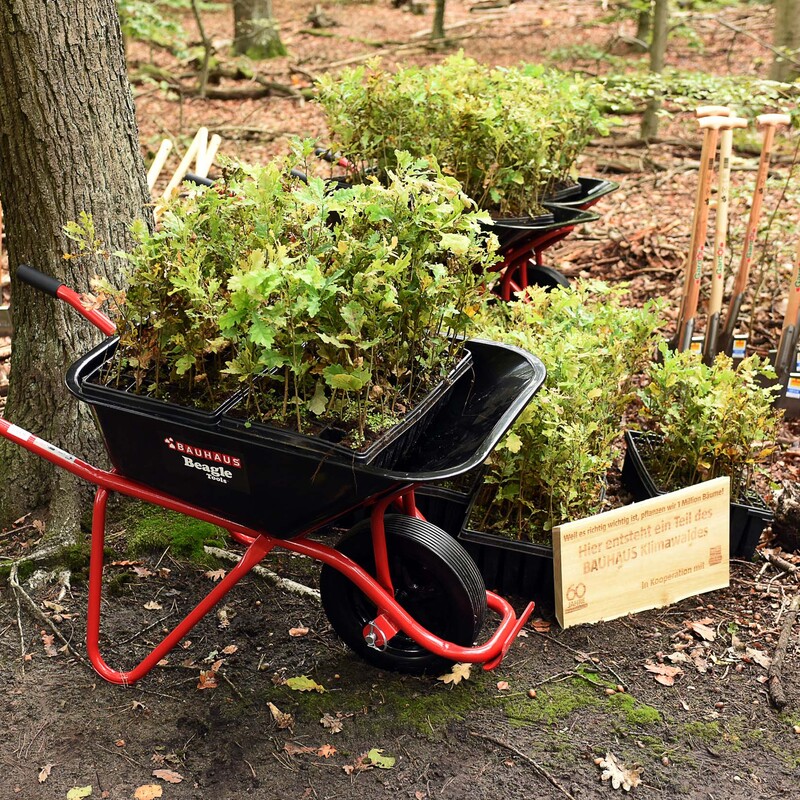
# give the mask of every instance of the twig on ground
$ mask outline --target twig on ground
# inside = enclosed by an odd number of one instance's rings
[[[50,629],[54,634],[64,645],[70,654],[83,665],[89,668],[89,664],[73,647],[51,620],[39,608],[35,602],[22,587],[18,580],[18,564],[16,561],[11,567],[9,578],[9,584],[14,592],[17,594],[18,602],[20,597],[25,600],[35,618]]]
[[[532,631],[537,635],[565,649],[582,658],[592,661],[598,668],[603,669],[610,673],[616,679],[618,684],[624,686],[629,685],[615,671],[601,660],[595,662],[586,652],[577,650],[550,636],[534,629]]]
[[[317,601],[320,601],[320,593],[316,590],[294,581],[280,576],[265,567],[259,566],[255,566],[252,571],[256,574],[264,578],[272,585],[298,595],[311,598]],[[210,546],[204,546],[205,552],[218,558],[232,562],[239,562],[240,556],[233,552],[219,548]]]
[[[800,595],[795,595],[789,606],[768,673],[768,688],[770,700],[778,710],[782,710],[788,703],[782,681],[783,664],[792,632],[800,607]]]
[[[512,752],[533,766],[540,775],[546,779],[565,796],[571,800],[575,800],[574,796],[561,786],[549,772],[545,768],[532,758],[526,755],[510,744],[494,737],[471,730],[469,735],[491,742]]]
[[[242,694],[229,678],[222,672],[217,672],[229,686],[240,700],[245,700]]]
[[[790,562],[774,554],[762,551],[762,555],[766,561],[777,567],[782,571],[794,574],[798,573],[798,567]]]

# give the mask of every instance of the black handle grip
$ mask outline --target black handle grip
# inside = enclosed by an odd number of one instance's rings
[[[64,283],[27,265],[23,264],[17,267],[16,274],[17,278],[37,289],[53,297],[57,297],[57,292]]]
[[[336,160],[337,156],[328,148],[317,146],[314,150],[315,155],[324,160],[332,163]]]
[[[184,178],[184,182],[194,183],[195,185],[210,186],[214,186],[214,181],[206,177],[197,175],[196,173],[187,172]]]
[[[290,171],[290,176],[296,178],[300,180],[304,183],[308,183],[308,177],[305,173],[300,170],[296,168],[292,168]]]

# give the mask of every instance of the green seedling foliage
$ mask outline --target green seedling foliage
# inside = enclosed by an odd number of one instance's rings
[[[515,345],[540,356],[547,369],[546,383],[522,413],[490,459],[488,474],[469,526],[516,538],[550,544],[550,530],[557,524],[597,513],[602,508],[605,476],[613,461],[623,413],[633,397],[633,379],[644,367],[655,347],[655,334],[660,322],[658,303],[650,302],[640,309],[623,306],[625,287],[612,288],[599,282],[581,282],[573,288],[548,292],[541,288],[528,289],[527,299],[488,308],[476,321],[482,336]]]
[[[154,47],[165,49],[179,57],[184,57],[187,53],[187,33],[177,18],[177,13],[184,4],[168,0],[161,2],[149,2],[145,0],[116,0],[122,31],[126,39],[143,42]]]
[[[382,184],[375,181],[336,190],[317,177],[305,183],[289,176],[292,165],[304,167],[314,143],[296,143],[292,160],[260,167],[231,164],[223,181],[211,187],[201,187],[174,201],[163,214],[157,232],[135,227],[136,247],[127,255],[130,287],[125,293],[98,282],[96,289],[109,296],[120,336],[119,355],[105,381],[147,395],[204,408],[214,408],[241,388],[248,392],[242,405],[250,416],[301,430],[319,417],[325,424],[349,422],[358,440],[372,422],[396,422],[454,363],[459,347],[454,338],[467,334],[478,299],[478,277],[496,261],[497,241],[481,227],[486,220],[454,179],[443,174],[434,159],[417,159],[400,152]]]
[[[745,359],[734,369],[730,358],[721,353],[710,367],[697,355],[688,351],[681,353],[671,351],[662,343],[660,361],[651,363],[647,373],[648,383],[638,392],[642,403],[642,418],[648,428],[660,436],[660,440],[648,445],[643,456],[656,484],[669,491],[721,476],[730,476],[732,499],[744,498],[753,487],[754,476],[772,456],[782,412],[774,408],[773,401],[777,390],[775,373],[766,360],[754,355]]]
[[[697,105],[719,102],[720,98],[740,115],[750,118],[760,114],[775,111],[783,111],[788,107],[796,125],[799,113],[796,102],[800,94],[798,85],[734,75],[719,76],[708,73],[668,68],[661,74],[643,70],[619,70],[596,79],[604,91],[608,110],[615,113],[631,112],[643,108],[646,103],[656,97],[664,97],[666,104],[665,112],[693,110]]]
[[[542,198],[576,177],[575,161],[593,135],[607,133],[608,120],[600,111],[603,89],[583,79],[538,66],[492,69],[458,53],[435,66],[402,68],[393,74],[381,68],[379,60],[339,74],[320,76],[318,97],[324,108],[335,144],[357,167],[350,177],[355,179],[396,169],[398,149],[421,157],[433,153],[446,174],[453,175],[480,207],[500,216],[538,214]]]

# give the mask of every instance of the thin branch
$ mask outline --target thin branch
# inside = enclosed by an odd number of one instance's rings
[[[512,752],[533,766],[538,773],[547,780],[565,796],[571,800],[575,800],[575,797],[560,785],[555,779],[545,768],[532,758],[526,755],[510,744],[494,737],[471,730],[469,735],[491,742]]]
[[[284,578],[269,570],[261,566],[255,566],[252,571],[264,578],[270,583],[275,586],[295,594],[310,598],[319,601],[320,599],[320,593],[316,590],[286,578]],[[230,551],[215,547],[209,546],[204,546],[205,552],[223,560],[237,562],[241,559],[239,555]]]
[[[9,584],[18,597],[24,599],[28,605],[31,612],[36,619],[51,630],[54,634],[64,645],[70,654],[82,664],[88,668],[90,666],[84,658],[77,652],[54,624],[41,610],[38,606],[22,587],[18,580],[18,563],[15,562],[11,567],[9,578]]]
[[[199,85],[197,91],[200,97],[205,97],[206,93],[209,74],[209,67],[212,45],[206,34],[199,10],[197,0],[191,0],[192,11],[199,31],[204,52],[203,61],[200,76]]]
[[[774,54],[795,65],[800,67],[800,61],[792,57],[785,51],[775,47],[761,38],[740,27],[733,24],[716,15],[708,15],[699,18],[712,20],[725,27],[752,40],[761,46],[769,50]]]

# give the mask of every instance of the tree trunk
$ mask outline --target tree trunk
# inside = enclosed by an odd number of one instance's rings
[[[652,30],[652,39],[650,43],[649,65],[651,73],[662,74],[664,66],[668,35],[669,7],[669,0],[655,0],[653,9]],[[658,126],[657,113],[661,105],[660,97],[656,95],[648,103],[641,123],[640,136],[646,141],[656,137]]]
[[[61,0],[57,3],[0,0],[0,193],[4,207],[10,270],[26,262],[80,291],[88,291],[90,276],[99,273],[120,284],[119,259],[89,256],[64,260],[71,244],[62,232],[65,224],[85,212],[93,217],[98,237],[110,253],[130,244],[129,226],[136,217],[151,221],[145,177],[115,0]],[[88,409],[79,405],[64,388],[65,367],[100,339],[102,335],[64,304],[12,280],[13,349],[6,418],[70,452],[102,465],[105,455]],[[5,525],[27,511],[49,505],[48,544],[74,540],[88,491],[73,476],[0,439],[0,525]]]
[[[785,82],[791,82],[800,76],[800,67],[797,62],[800,61],[800,0],[775,0],[775,20],[773,42],[774,46],[785,52],[791,58],[783,58],[777,55],[771,67],[770,79]]]
[[[272,8],[272,0],[233,0],[234,22],[234,53],[245,55],[254,60],[259,60],[286,55],[286,50],[281,41]]]
[[[642,43],[636,45],[637,49],[641,52],[648,50],[648,43],[651,37],[651,30],[652,18],[651,9],[649,8],[639,10],[637,14],[637,26],[635,36],[637,43]]]
[[[445,33],[444,28],[445,0],[436,0],[435,5],[433,24],[431,35],[431,40],[440,40],[444,39]]]

